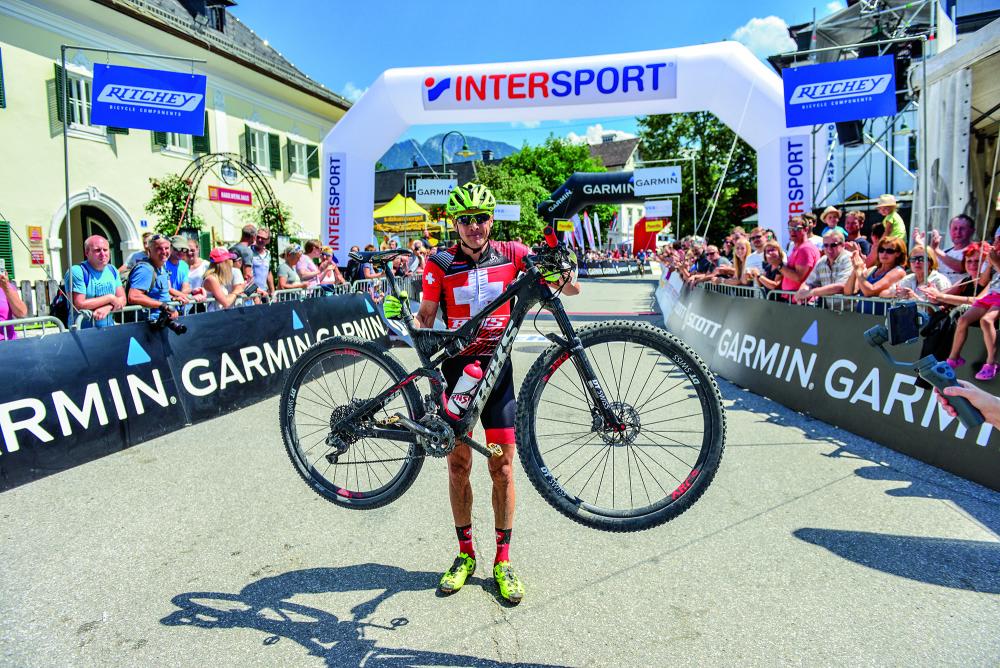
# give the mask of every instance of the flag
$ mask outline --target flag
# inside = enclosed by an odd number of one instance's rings
[[[594,221],[594,225],[597,241],[597,247],[599,248],[603,246],[603,242],[601,232],[599,217],[595,211]]]
[[[582,225],[578,214],[574,214],[570,220],[574,223],[574,229],[573,234],[574,246],[581,247],[583,243]]]
[[[586,211],[583,218],[584,225],[584,229],[586,234],[587,241],[592,249],[595,247],[594,236],[591,219]]]
[[[610,233],[614,231],[616,227],[618,220],[618,211],[615,211],[613,215],[612,219],[609,225],[609,236],[610,238]]]

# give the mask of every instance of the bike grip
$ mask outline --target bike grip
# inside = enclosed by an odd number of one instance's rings
[[[943,389],[947,387],[959,385],[953,370],[946,362],[936,360],[932,355],[917,361],[915,368],[920,376],[938,390],[946,400],[955,410],[959,420],[968,430],[973,431],[979,428],[985,421],[983,415],[964,397],[944,395]]]
[[[558,244],[558,238],[553,227],[551,226],[546,226],[544,229],[543,234],[547,245],[551,248],[555,248]]]

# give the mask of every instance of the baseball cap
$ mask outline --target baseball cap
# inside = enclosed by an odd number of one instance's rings
[[[188,244],[188,240],[186,237],[179,235],[171,237],[170,238],[171,245],[174,250],[185,251],[189,248]]]
[[[223,247],[217,247],[212,250],[209,256],[210,262],[217,263],[227,260],[235,259],[239,256]]]

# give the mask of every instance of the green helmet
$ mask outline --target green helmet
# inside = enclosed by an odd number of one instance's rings
[[[482,185],[473,182],[469,182],[461,186],[456,187],[450,194],[445,208],[448,215],[453,217],[460,214],[472,211],[488,212],[492,214],[496,205],[496,199],[489,189]]]

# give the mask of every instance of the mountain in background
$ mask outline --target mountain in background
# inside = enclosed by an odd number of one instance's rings
[[[412,167],[414,159],[420,167],[427,165],[425,158],[435,165],[441,164],[441,141],[444,134],[439,134],[429,138],[421,144],[410,140],[401,141],[393,145],[379,160],[386,169],[400,169]],[[454,135],[449,137],[446,146],[446,158],[449,163],[482,159],[482,150],[493,150],[493,159],[500,159],[518,152],[518,148],[504,142],[494,141],[467,135],[469,149],[476,154],[470,157],[455,156],[452,152],[462,150],[461,137]]]

